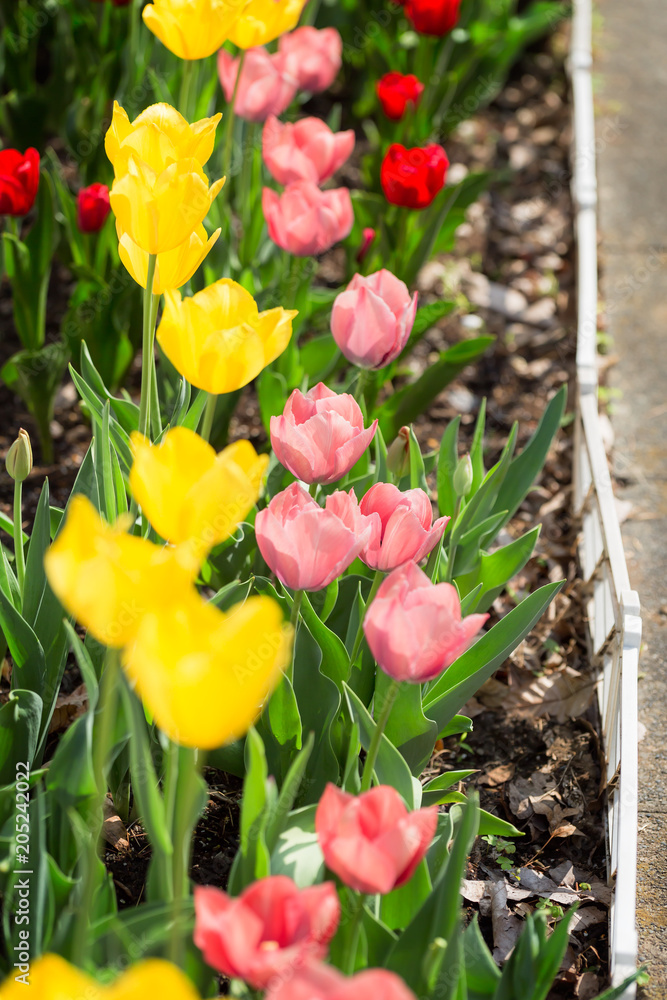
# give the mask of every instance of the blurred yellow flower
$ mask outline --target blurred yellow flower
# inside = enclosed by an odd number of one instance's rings
[[[47,953],[32,962],[30,967],[29,982],[36,1000],[69,1000],[73,998],[90,998],[94,1000],[143,1000],[147,996],[156,995],[167,997],[171,1000],[199,1000],[199,994],[183,972],[171,963],[158,959],[147,959],[130,968],[109,986],[102,985],[70,964],[58,955]],[[25,984],[11,974],[0,988],[0,1000],[17,1000],[25,995]]]
[[[266,44],[296,27],[306,0],[250,0],[234,23],[228,37],[240,48],[245,49]]]
[[[152,609],[177,603],[194,590],[193,583],[199,568],[189,548],[171,548],[160,546],[126,532],[127,520],[122,518],[114,525],[106,524],[87,497],[77,495],[71,499],[65,523],[45,556],[45,569],[50,586],[65,608],[101,643],[114,648],[125,646],[134,636],[144,615]]]
[[[224,179],[214,182],[209,189],[208,181],[198,161],[193,158],[177,160],[158,173],[144,161],[131,154],[127,163],[127,172],[115,179],[110,194],[110,202],[120,228],[142,250],[153,255],[173,250],[185,242],[204,220],[214,199],[224,184]]]
[[[173,107],[165,103],[155,104],[147,108],[132,122],[123,108],[115,100],[113,111],[112,122],[105,136],[105,149],[117,177],[125,172],[130,154],[145,162],[157,173],[181,159],[196,159],[201,167],[209,160],[214,147],[216,127],[222,116],[218,114],[210,118],[205,118],[191,124]]]
[[[230,536],[254,505],[259,497],[261,481],[270,460],[267,455],[258,455],[248,441],[238,441],[216,455],[215,450],[197,434],[183,427],[175,427],[167,432],[159,445],[153,445],[138,433],[132,433],[134,461],[130,474],[130,485],[133,495],[152,525],[162,537],[175,544],[189,543],[200,561],[211,548]]]
[[[220,235],[221,229],[217,229],[207,240],[205,229],[201,224],[185,241],[174,249],[157,255],[153,288],[153,293],[157,295],[163,294],[167,289],[179,288],[189,280],[201,264]],[[123,232],[117,222],[117,231],[119,238],[119,255],[122,262],[135,281],[145,289],[147,278],[148,254],[134,243],[128,234]]]
[[[292,638],[292,627],[284,622],[279,604],[269,597],[255,596],[225,613],[194,596],[165,611],[156,610],[143,618],[135,640],[123,653],[123,667],[157,724],[173,741],[182,745],[210,750],[242,736],[254,721],[289,660]]]
[[[170,51],[182,59],[193,60],[205,58],[217,51],[230,36],[231,29],[248,0],[155,0],[144,7],[142,16],[146,25]]]
[[[166,291],[165,306],[157,332],[157,339],[162,349],[176,369],[193,385],[214,394],[228,393],[244,386],[285,350],[292,333],[292,320],[298,312],[280,307],[260,313],[253,297],[240,285],[230,279],[221,279],[193,296],[183,299],[178,291]]]

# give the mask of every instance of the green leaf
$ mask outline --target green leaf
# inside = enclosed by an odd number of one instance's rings
[[[44,556],[50,544],[49,486],[46,478],[41,491],[26,559],[26,569],[22,613],[27,622],[34,627],[37,614],[44,590],[47,585],[44,567]]]
[[[391,785],[399,792],[410,807],[418,807],[420,803],[414,799],[421,791],[421,785],[417,790],[409,769],[404,759],[387,737],[383,735],[375,767],[375,771],[381,784]],[[350,714],[359,727],[360,740],[364,749],[368,751],[375,731],[376,725],[369,712],[354,692],[344,684],[345,693]]]
[[[315,829],[315,817],[316,805],[310,805],[290,813],[288,823],[279,835],[277,845],[271,856],[270,866],[272,875],[283,874],[291,878],[299,888],[305,888],[322,881],[324,870],[324,860]]]
[[[479,488],[469,499],[452,530],[452,541],[457,543],[463,539],[475,526],[480,524],[501,508],[495,507],[500,489],[507,476],[515,446],[519,426],[515,423],[498,462],[487,474]]]
[[[512,824],[484,810],[480,810],[480,820],[478,834],[480,836],[494,835],[504,837],[509,837],[524,836],[523,832],[519,830]]]
[[[437,481],[438,507],[441,516],[453,516],[456,509],[457,496],[453,486],[453,478],[459,460],[458,451],[458,434],[461,420],[461,416],[456,416],[447,426],[442,438],[440,446],[437,470]],[[451,530],[452,525],[451,520],[447,526],[447,530]]]
[[[540,533],[540,525],[492,553],[481,552],[478,568],[465,576],[456,576],[456,582],[462,595],[466,595],[480,585],[482,589],[470,611],[482,612],[487,610],[506,585],[525,565],[531,556]]]
[[[410,488],[414,489],[419,488],[428,494],[428,487],[422,453],[412,426],[409,431],[409,462]]]
[[[481,402],[470,452],[470,457],[473,470],[473,477],[471,489],[471,493],[474,494],[481,484],[485,476],[484,457],[483,450],[486,412],[486,398],[483,398]]]
[[[395,930],[405,928],[416,914],[429,895],[432,889],[431,879],[426,861],[422,860],[409,881],[381,898],[380,915],[383,922],[389,929]]]
[[[478,915],[475,914],[463,933],[466,979],[469,990],[472,995],[492,996],[500,976],[500,972],[486,943],[479,928]]]
[[[511,519],[527,494],[544,465],[552,441],[560,426],[564,411],[567,395],[567,387],[563,386],[549,403],[532,437],[521,453],[511,463],[506,477],[499,491],[493,508],[494,512],[507,511],[505,524]]]
[[[349,679],[351,666],[350,659],[344,644],[339,637],[324,624],[316,614],[310,602],[308,594],[304,592],[301,607],[301,613],[306,626],[322,652],[321,672],[332,679],[342,692],[342,685]]]
[[[451,721],[439,732],[438,739],[444,739],[450,736],[474,731],[473,730],[473,723],[471,719],[462,715],[455,715]]]
[[[468,854],[476,835],[478,822],[478,803],[472,796],[466,804],[447,859],[439,873],[432,892],[397,941],[386,961],[386,967],[399,974],[418,997],[427,995],[429,985],[423,964],[416,956],[422,956],[436,938],[450,940],[460,920],[460,886],[464,873]]]
[[[43,691],[47,672],[44,651],[34,631],[16,609],[2,591],[0,591],[0,625],[4,633],[15,666],[12,681],[15,687],[32,691],[39,694]]]
[[[38,743],[43,706],[41,697],[33,691],[15,689],[10,691],[8,701],[0,707],[0,786],[7,785],[16,780],[16,762],[27,762],[28,766],[32,765]]]
[[[304,745],[292,762],[282,786],[275,808],[268,819],[265,832],[265,840],[269,851],[273,852],[277,845],[279,837],[285,828],[291,810],[301,792],[306,772],[307,765],[314,745],[314,735],[310,733]]]
[[[423,786],[422,799],[422,806],[424,807],[435,804],[440,804],[444,795],[445,791],[453,785],[475,773],[475,770],[460,770],[458,771],[449,771],[442,774],[433,779]]]
[[[437,738],[437,728],[433,722],[425,717],[422,709],[421,684],[403,683],[400,688],[392,708],[385,730],[385,735],[398,748],[412,738],[424,734],[429,733],[432,737],[434,745]],[[393,681],[381,670],[377,670],[375,684],[375,704],[383,704],[388,689]]]
[[[291,744],[297,749],[301,749],[302,733],[301,719],[292,685],[287,675],[283,674],[280,682],[272,694],[267,709],[270,729],[273,736],[282,747],[286,748]]]
[[[10,389],[20,396],[34,418],[38,428],[44,461],[49,465],[53,460],[53,447],[50,435],[50,423],[53,417],[54,400],[67,364],[67,352],[62,343],[53,342],[32,350],[23,350],[13,355],[4,365],[0,371],[0,375]]]
[[[384,403],[380,416],[380,423],[385,439],[393,439],[402,425],[410,425],[423,412],[427,409],[429,404],[466,366],[472,363],[483,354],[493,341],[493,337],[487,336],[469,340],[465,340],[442,352],[438,361],[428,367],[417,381],[397,392]]]

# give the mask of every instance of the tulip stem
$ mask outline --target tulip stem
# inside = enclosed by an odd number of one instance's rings
[[[156,254],[149,254],[148,261],[146,285],[144,292],[143,307],[142,362],[142,372],[140,406],[138,430],[145,437],[149,437],[151,387],[153,367],[153,340],[155,320],[155,313],[153,309],[153,286],[157,256]]]
[[[363,629],[363,624],[366,612],[374,598],[381,583],[384,575],[382,571],[377,570],[375,574],[365,607],[360,619],[351,655],[351,663],[354,664],[359,653],[364,634]]]
[[[296,590],[293,596],[291,612],[290,618],[290,622],[294,630],[292,655],[288,672],[288,677],[291,683],[293,683],[294,675],[296,652],[296,643],[300,610],[303,598],[303,590]]]
[[[182,963],[184,947],[184,928],[181,924],[182,903],[189,895],[188,873],[194,827],[199,817],[194,808],[199,791],[197,751],[187,747],[172,745],[169,752],[176,756],[175,767],[175,789],[172,816],[172,843],[173,847],[172,864],[173,891],[172,922],[169,949],[169,959],[178,966]],[[174,781],[173,773],[170,780]]]
[[[20,598],[22,603],[23,596],[25,573],[25,559],[23,542],[22,521],[22,481],[15,480],[14,485],[14,544],[16,573],[18,584]]]
[[[95,800],[90,814],[89,837],[84,859],[81,896],[78,907],[78,913],[73,941],[74,952],[73,959],[75,964],[81,965],[89,947],[88,937],[93,897],[97,880],[96,871],[98,864],[98,847],[102,826],[103,805],[107,794],[105,768],[112,743],[119,686],[119,671],[120,655],[117,649],[108,649],[101,681],[92,744],[92,766],[95,785]]]
[[[190,111],[189,107],[193,78],[193,71],[196,65],[193,60],[182,60],[182,69],[179,96],[179,110],[182,116],[189,122],[190,120]]]
[[[202,426],[200,435],[205,441],[209,442],[214,419],[218,396],[210,392],[207,398],[202,422]]]
[[[372,783],[374,770],[382,739],[392,708],[399,691],[400,685],[398,681],[392,679],[386,691],[384,701],[379,715],[365,762],[362,776],[361,787],[361,793],[369,790]]]
[[[450,542],[445,582],[452,583],[454,571],[454,566],[458,543],[453,540],[453,537],[461,507],[462,496],[457,496],[454,514],[452,518],[452,538]]]
[[[368,379],[368,370],[364,368],[360,369],[355,390],[354,397],[357,403],[361,404],[363,400]]]
[[[349,934],[343,971],[349,976],[353,975],[355,971],[356,961],[356,957],[361,927],[361,923],[365,900],[364,894],[358,894],[353,906],[353,911],[351,917],[351,928]]]
[[[223,167],[222,171],[223,177],[227,177],[231,164],[233,141],[235,114],[235,106],[245,59],[245,49],[240,54],[238,65],[238,69],[233,92],[228,111],[225,132],[225,137],[223,159]]]

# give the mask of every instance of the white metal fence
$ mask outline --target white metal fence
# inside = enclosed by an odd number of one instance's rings
[[[581,520],[580,559],[584,580],[589,590],[588,611],[591,653],[599,673],[598,689],[608,782],[607,835],[608,878],[615,886],[610,916],[610,952],[612,985],[619,985],[637,966],[636,904],[637,840],[637,753],[638,729],[637,680],[641,627],[639,595],[631,589],[599,418],[597,392],[597,320],[598,296],[596,146],[591,68],[592,0],[574,0],[570,69],[574,106],[573,195],[575,207],[578,256],[577,403],[575,434],[574,507]],[[624,991],[623,1000],[635,998],[635,986]]]

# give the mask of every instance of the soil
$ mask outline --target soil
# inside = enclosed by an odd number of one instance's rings
[[[486,468],[497,459],[514,421],[519,421],[519,449],[533,432],[547,401],[562,384],[573,385],[575,347],[572,207],[569,192],[570,109],[563,67],[568,35],[566,26],[542,47],[526,56],[495,103],[461,126],[446,144],[453,171],[492,169],[502,178],[469,211],[452,256],[430,262],[419,277],[421,303],[465,293],[474,304],[470,315],[458,309],[427,334],[411,359],[411,372],[417,376],[444,347],[486,330],[496,336],[495,344],[476,365],[466,369],[417,422],[416,431],[424,449],[436,449],[447,422],[461,413],[461,448],[470,444],[480,401],[487,397]],[[598,885],[598,895],[584,902],[583,910],[604,907],[605,853],[603,768],[587,649],[584,598],[578,577],[575,525],[570,514],[572,447],[570,427],[566,424],[551,452],[540,481],[509,526],[507,541],[540,521],[544,527],[533,558],[492,610],[498,618],[527,593],[548,582],[561,579],[567,582],[538,627],[464,711],[474,718],[474,731],[464,739],[451,738],[437,749],[427,776],[452,768],[477,768],[466,784],[479,789],[483,808],[517,825],[524,833],[511,854],[498,845],[478,839],[467,877],[475,883],[509,880],[521,870],[558,874],[571,861],[575,885]],[[208,768],[209,802],[195,834],[192,877],[197,882],[224,887],[238,841],[239,780]],[[50,469],[37,466],[25,486],[26,524],[31,522],[44,474],[49,474],[53,503],[63,505],[89,442],[89,427],[83,422],[72,386],[68,382],[58,397],[55,416],[56,462]],[[553,996],[591,997],[605,983],[607,947],[607,919],[594,919],[573,937]],[[115,880],[120,908],[140,903],[150,854],[143,831],[136,823],[128,829],[129,851],[107,850],[105,861]],[[32,426],[23,406],[0,385],[0,453],[6,450],[21,425]],[[262,432],[253,390],[244,392],[233,426],[234,434],[260,440]],[[0,296],[0,363],[16,349],[5,287]],[[498,923],[482,900],[467,902],[469,915],[478,911],[488,944],[498,946]],[[53,318],[64,308],[67,274],[52,282]],[[507,903],[505,916],[510,923],[536,907],[536,899]],[[11,512],[12,483],[0,472],[0,510]],[[78,684],[75,674],[67,679],[67,694]]]

